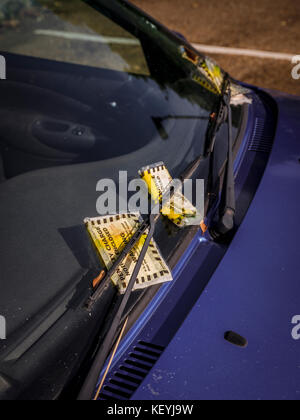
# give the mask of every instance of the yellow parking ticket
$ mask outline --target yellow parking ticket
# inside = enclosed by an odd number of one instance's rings
[[[139,213],[130,213],[94,218],[86,218],[84,221],[88,231],[103,263],[109,270],[120,253],[124,248],[138,228],[141,222],[141,218]],[[160,252],[154,240],[152,240],[144,260],[133,290],[143,289],[153,285],[168,282],[173,280],[171,272]],[[125,258],[111,279],[114,285],[118,287],[121,294],[124,294],[126,290],[136,264],[144,244],[148,230],[138,243]]]
[[[184,227],[197,224],[200,216],[196,209],[188,199],[179,191],[175,192],[173,196],[170,200],[162,200],[165,192],[173,180],[168,170],[163,162],[162,162],[144,167],[139,171],[139,174],[146,183],[150,194],[155,203],[161,203],[162,205],[161,213],[172,221],[177,227]],[[200,217],[199,224],[202,220]]]

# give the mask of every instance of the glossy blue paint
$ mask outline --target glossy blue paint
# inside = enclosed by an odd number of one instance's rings
[[[134,399],[166,400],[173,399],[298,399],[300,395],[300,341],[293,340],[291,333],[293,327],[291,321],[294,315],[300,314],[299,296],[300,292],[299,272],[300,268],[299,225],[300,203],[299,193],[300,177],[300,120],[300,98],[271,92],[279,107],[279,118],[275,142],[265,174],[250,208],[227,253],[202,294],[161,357],[135,394]],[[236,347],[224,340],[224,333],[229,330],[235,331],[245,337],[249,343],[247,348]]]

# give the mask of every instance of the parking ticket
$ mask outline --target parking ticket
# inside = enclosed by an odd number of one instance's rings
[[[107,269],[110,269],[120,253],[126,245],[138,228],[141,222],[141,218],[139,213],[123,214],[93,218],[86,218],[84,222],[102,261]],[[168,282],[173,280],[172,274],[167,264],[161,254],[154,240],[152,240],[150,244],[137,279],[133,290],[143,289],[153,285]],[[121,294],[125,293],[127,287],[144,244],[148,230],[138,243],[120,265],[116,272],[111,279],[114,285],[118,287]]]
[[[175,192],[173,197],[169,199],[163,200],[163,197],[166,190],[170,185],[173,180],[168,170],[163,162],[162,162],[144,167],[139,171],[139,174],[146,183],[150,194],[155,203],[160,202],[162,205],[161,214],[167,217],[177,226],[182,228],[183,227],[200,224],[203,219],[197,210],[189,200],[179,191]]]

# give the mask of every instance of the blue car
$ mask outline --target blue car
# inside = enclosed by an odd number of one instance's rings
[[[200,54],[179,34],[172,32],[125,0],[63,0],[56,2],[45,0],[2,1],[0,8],[0,270],[0,400],[76,400],[97,399],[103,401],[153,400],[295,400],[300,398],[300,281],[299,215],[300,211],[300,98],[243,84],[233,79],[210,58]],[[129,181],[135,179],[140,168],[163,161],[174,178],[204,179],[204,218],[200,224],[179,228],[163,217],[157,217],[152,232],[163,258],[172,272],[172,281],[147,287],[121,294],[111,281],[112,272],[105,269],[83,223],[86,217],[99,217],[96,206],[100,194],[98,180],[111,179],[118,185],[120,171],[127,171]],[[144,217],[142,234],[151,226],[151,218]]]

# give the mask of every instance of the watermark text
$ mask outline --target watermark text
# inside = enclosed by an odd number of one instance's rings
[[[300,340],[300,315],[295,315],[292,319],[292,325],[294,325],[293,329],[292,330],[292,338],[295,340]]]
[[[6,340],[6,319],[2,316],[0,316],[0,340]]]
[[[300,55],[293,56],[292,63],[294,66],[292,70],[292,78],[295,80],[300,80]]]
[[[6,78],[6,60],[4,56],[0,55],[0,80],[5,80]]]
[[[199,215],[204,216],[204,207],[205,185],[204,180],[200,179],[193,180],[187,179],[183,181],[175,179],[160,193],[160,204],[158,200],[159,193],[157,183],[151,182],[151,185],[146,183],[143,179],[134,179],[129,181],[127,171],[119,171],[119,179],[117,183],[111,179],[100,179],[96,186],[96,190],[99,194],[96,204],[96,209],[99,215],[110,215],[120,213],[125,213],[138,212],[142,215],[159,214],[162,210],[164,215],[170,215],[175,213],[181,215],[195,212]],[[195,217],[195,225],[200,223]]]

